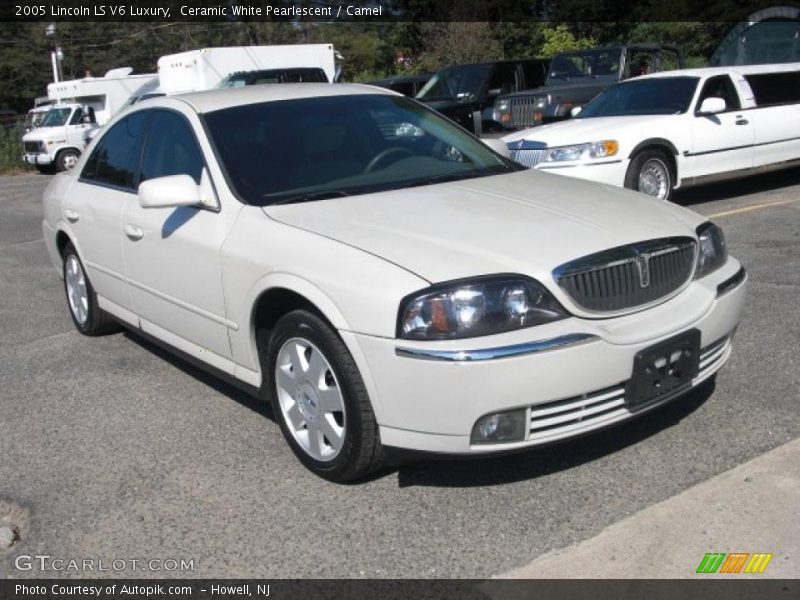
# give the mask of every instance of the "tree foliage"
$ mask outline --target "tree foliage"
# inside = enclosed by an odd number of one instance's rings
[[[63,69],[65,78],[83,77],[87,70],[98,76],[110,69],[130,65],[136,73],[155,72],[159,56],[196,48],[251,44],[332,43],[344,57],[345,80],[364,80],[398,73],[430,71],[451,64],[507,58],[546,57],[560,51],[630,41],[658,41],[679,45],[693,66],[704,63],[732,24],[726,23],[604,22],[597,8],[585,2],[567,15],[563,4],[550,1],[494,3],[476,0],[440,4],[432,0],[397,0],[397,4],[443,11],[439,22],[370,22],[356,21],[343,23],[250,21],[226,23],[197,22],[193,23],[171,22],[132,23],[58,22],[55,36],[46,37],[43,23],[0,23],[0,107],[26,112],[35,97],[45,95],[47,82],[51,81],[50,50],[57,45],[64,51]],[[530,20],[527,10],[533,5],[549,22]],[[475,16],[487,19],[475,22]]]

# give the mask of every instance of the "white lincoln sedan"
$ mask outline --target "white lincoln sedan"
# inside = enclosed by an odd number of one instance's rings
[[[130,107],[108,124],[71,171],[56,176],[45,193],[43,230],[51,260],[63,277],[67,303],[76,328],[85,335],[100,335],[127,326],[267,400],[292,450],[310,471],[334,481],[353,480],[378,467],[392,448],[450,455],[472,455],[518,450],[575,436],[628,419],[672,400],[713,376],[727,360],[743,305],[746,274],[740,263],[728,255],[721,229],[694,212],[630,191],[524,169],[426,107],[383,89],[349,85],[290,84],[215,91],[153,100]]]

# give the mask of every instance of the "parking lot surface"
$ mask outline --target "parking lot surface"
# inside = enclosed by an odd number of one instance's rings
[[[800,368],[796,357],[800,354],[800,171],[795,170],[680,193],[675,200],[713,218],[726,232],[730,252],[743,261],[750,275],[746,313],[736,336],[732,358],[720,374],[713,390],[707,387],[643,418],[572,442],[509,457],[457,462],[425,462],[389,469],[358,485],[338,486],[314,477],[295,460],[268,411],[258,402],[128,333],[93,339],[78,335],[69,319],[60,280],[47,260],[41,232],[41,193],[50,178],[38,174],[0,178],[0,514],[17,514],[20,539],[0,557],[0,577],[58,576],[319,577],[488,577],[518,567],[545,553],[590,538],[608,526],[800,436]],[[14,557],[22,554],[77,559],[191,559],[194,570],[169,572],[136,569],[89,573],[14,569]]]

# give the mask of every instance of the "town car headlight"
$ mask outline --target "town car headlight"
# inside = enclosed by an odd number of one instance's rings
[[[495,334],[542,324],[565,318],[568,314],[553,296],[538,281],[520,276],[497,276],[470,281],[462,281],[437,285],[407,297],[400,305],[397,337],[415,340],[435,340],[464,338]]]
[[[696,279],[706,276],[724,265],[727,259],[727,250],[723,230],[712,222],[706,222],[698,227],[696,231],[699,240],[699,244],[697,262],[695,273]]]
[[[613,156],[617,154],[619,147],[618,142],[614,140],[605,140],[595,142],[550,148],[545,151],[544,162],[576,161],[597,158],[603,158]]]

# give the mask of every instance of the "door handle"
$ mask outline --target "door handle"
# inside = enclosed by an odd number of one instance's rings
[[[80,217],[79,213],[72,209],[64,209],[63,213],[65,218],[69,221],[73,223],[78,221]]]
[[[139,228],[134,225],[130,224],[126,224],[124,227],[124,231],[127,237],[132,240],[136,241],[141,239],[144,235],[143,231]]]
[[[735,122],[736,125],[745,125],[749,124],[749,120],[742,118],[737,118]]]

